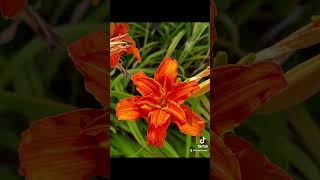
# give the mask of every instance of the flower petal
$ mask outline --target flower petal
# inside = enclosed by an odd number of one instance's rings
[[[94,95],[97,100],[103,105],[106,105],[107,93],[107,80],[109,74],[107,70],[107,56],[106,52],[107,48],[107,38],[104,32],[94,32],[87,35],[73,43],[68,47],[69,56],[71,57],[76,67],[82,74],[85,80],[85,85],[87,90]]]
[[[241,176],[240,167],[239,163],[236,157],[233,153],[224,143],[221,137],[220,137],[213,132],[211,132],[211,146],[210,144],[211,152],[211,169],[210,173],[211,175],[211,179],[218,180],[241,180]]]
[[[199,115],[195,113],[187,106],[183,104],[181,104],[181,107],[185,113],[187,123],[183,124],[181,124],[177,123],[178,126],[181,132],[182,132],[185,134],[192,136],[200,136],[205,126],[205,122]]]
[[[159,109],[160,110],[157,110],[150,112],[148,119],[148,124],[149,122],[148,129],[148,135],[147,133],[148,144],[154,146],[158,147],[162,147],[164,143],[167,133],[167,129],[170,123],[169,119],[170,115],[164,111]]]
[[[119,52],[121,53],[110,54],[110,65],[112,68],[116,67],[119,62],[121,57],[123,53],[124,52]]]
[[[199,90],[195,91],[192,95],[192,97],[196,97],[201,96],[205,94],[210,91],[210,79],[208,79],[206,80],[200,84],[199,85]]]
[[[104,114],[95,118],[94,118],[84,126],[82,131],[80,132],[83,134],[91,135],[92,136],[96,136],[101,133],[105,133],[108,134],[109,132],[108,113],[104,113]]]
[[[131,43],[131,44],[127,49],[127,54],[133,54],[136,59],[137,57],[139,63],[140,62],[142,61],[138,48],[136,48],[136,42],[131,38],[133,37],[128,36],[122,39],[123,41]]]
[[[5,17],[12,17],[18,14],[27,4],[27,0],[0,0],[0,7],[1,15]]]
[[[167,98],[178,103],[179,104],[183,103],[186,100],[195,92],[200,89],[199,85],[198,83],[194,81],[189,81],[191,82],[179,82],[175,84],[174,85],[172,89],[172,90],[167,93]]]
[[[231,65],[221,66],[213,70],[214,83],[215,83],[213,90],[213,98],[215,102],[212,107],[214,120],[212,124],[213,126],[213,130],[219,134],[223,134],[234,129],[240,123],[259,107],[262,104],[272,96],[287,87],[287,82],[282,73],[280,66],[272,62],[264,62],[251,65]]]
[[[139,99],[140,101],[141,97],[134,96],[136,97],[131,97],[124,99],[120,100],[116,105],[116,116],[118,120],[132,120],[132,121],[142,117],[147,117],[149,112],[148,107],[139,102]]]
[[[113,30],[109,32],[112,34],[110,34],[111,36],[109,37],[113,38],[117,36],[118,36],[128,33],[129,28],[128,23],[111,23],[110,30]]]
[[[236,156],[240,163],[241,173],[242,179],[249,180],[256,180],[260,179],[269,180],[293,180],[287,173],[267,159],[267,157],[262,154],[257,150],[249,143],[244,139],[238,136],[230,134],[225,136],[224,139],[225,144],[229,147]]]
[[[142,59],[139,52],[138,47],[137,49],[135,43],[134,45],[132,44],[128,49],[127,53],[130,54],[132,53],[134,57],[138,59],[138,62],[142,62]]]
[[[142,96],[153,95],[156,97],[161,97],[164,92],[163,88],[161,86],[158,82],[151,78],[150,78],[142,72],[136,72],[131,78],[134,83],[137,87],[137,89],[140,93]]]
[[[106,112],[102,110],[83,109],[81,110],[75,111],[56,116],[52,116],[39,121],[34,122],[30,128],[22,134],[22,140],[19,147],[20,171],[27,179],[40,179],[53,180],[58,178],[62,180],[73,180],[86,179],[90,176],[105,176],[109,175],[108,159],[109,157],[107,146],[101,146],[101,144],[106,143],[109,138],[106,133],[102,133],[97,136],[92,136],[81,133],[83,126],[85,126],[93,119],[102,115]]]
[[[160,64],[155,74],[155,80],[159,82],[162,86],[166,92],[170,91],[175,83],[176,83],[176,81],[178,73],[178,66],[177,61],[171,58],[165,58]]]
[[[217,16],[217,10],[215,0],[210,0],[210,10],[211,8],[210,15],[210,38],[211,46],[213,47],[214,44],[216,39],[216,31],[214,23],[215,21],[215,16]]]
[[[150,94],[152,95],[149,95],[141,97],[140,101],[139,99],[139,103],[140,103],[144,104],[148,106],[152,109],[156,108],[157,109],[161,109],[161,105],[160,107],[161,102],[161,98],[155,98],[154,95]]]
[[[167,102],[167,107],[163,109],[172,116],[169,117],[175,122],[175,123],[180,125],[181,126],[185,124],[186,122],[187,124],[186,116],[184,111],[181,107],[180,105],[173,101],[169,100]]]

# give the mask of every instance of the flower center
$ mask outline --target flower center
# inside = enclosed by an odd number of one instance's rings
[[[167,100],[166,98],[161,98],[160,104],[158,104],[162,107],[160,108],[164,108],[167,107],[167,103],[168,105]]]

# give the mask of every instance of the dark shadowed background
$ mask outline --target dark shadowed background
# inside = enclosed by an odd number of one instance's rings
[[[30,0],[28,4],[42,19],[44,23],[42,25],[48,24],[47,28],[47,32],[53,31],[56,35],[51,34],[43,36],[43,33],[35,33],[30,26],[23,21],[19,20],[6,20],[1,17],[0,22],[0,135],[0,179],[16,180],[24,178],[18,174],[19,163],[17,150],[20,139],[20,135],[23,130],[26,130],[33,121],[38,120],[47,116],[69,111],[78,107],[95,108],[100,106],[96,101],[93,96],[86,91],[84,87],[83,79],[80,74],[75,68],[67,53],[67,45],[84,35],[92,31],[99,29],[106,29],[105,19],[107,15],[107,0],[54,0]]]

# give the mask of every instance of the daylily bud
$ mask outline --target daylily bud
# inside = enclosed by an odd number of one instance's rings
[[[202,78],[209,76],[210,76],[210,69],[209,65],[206,69],[195,76],[192,77],[186,80],[187,81],[195,81],[199,82]]]
[[[199,85],[200,87],[200,89],[193,94],[192,97],[195,97],[203,95],[208,92],[210,91],[210,79],[207,80],[203,82]]]
[[[248,54],[242,58],[236,63],[239,64],[244,64],[248,65],[253,63],[254,62],[256,58],[256,54],[254,53],[250,53]]]
[[[320,55],[317,55],[309,60],[295,67],[286,73],[285,76],[289,84],[288,88],[277,95],[273,97],[264,105],[260,108],[258,112],[267,113],[275,112],[283,110],[300,103],[320,91]]]
[[[219,51],[216,56],[215,59],[214,64],[213,66],[215,67],[223,65],[228,64],[228,54],[226,52],[220,51]]]
[[[319,22],[320,22],[317,17],[318,16],[313,16],[312,21],[314,22],[312,22],[307,25],[303,27],[286,38],[275,44],[274,45],[259,52],[255,55],[257,56],[256,61],[262,61],[268,59],[274,59],[281,58],[281,57],[289,55],[294,52],[294,51],[312,46],[320,42],[320,27]]]

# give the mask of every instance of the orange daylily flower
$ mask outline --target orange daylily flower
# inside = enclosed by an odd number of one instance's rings
[[[213,70],[214,84],[213,95],[214,103],[212,109],[212,119],[214,120],[211,124],[212,133],[211,144],[211,155],[212,159],[211,178],[217,180],[223,180],[227,179],[234,180],[259,180],[257,179],[271,180],[275,179],[280,180],[289,180],[292,178],[270,161],[262,154],[258,151],[244,139],[232,134],[226,134],[231,132],[261,105],[271,97],[287,87],[287,83],[284,77],[280,66],[272,62],[267,61],[251,65],[227,65],[218,67]]]
[[[27,0],[0,0],[0,11],[2,16],[10,18],[11,17],[13,17],[19,13],[27,4]]]
[[[116,67],[119,62],[122,55],[125,54],[133,54],[135,58],[137,58],[140,63],[141,59],[140,54],[138,48],[136,48],[136,42],[129,36],[128,32],[129,28],[127,23],[110,23],[110,63],[111,67]]]
[[[166,137],[167,132],[166,132],[170,122],[174,122],[179,128],[182,133],[193,136],[200,136],[205,126],[205,121],[200,116],[193,112],[190,108],[182,103],[189,98],[193,93],[199,89],[198,83],[194,81],[184,82],[177,82],[178,70],[177,71],[178,66],[177,61],[171,58],[165,58],[157,69],[153,80],[142,72],[138,72],[132,76],[132,80],[135,85],[142,96],[135,96],[120,100],[116,105],[116,115],[119,120],[129,120],[133,121],[139,118],[148,118],[148,129],[147,138],[148,144],[153,146],[162,147]]]
[[[90,61],[90,63],[95,64],[95,67],[99,67],[107,70],[107,65],[103,62],[107,60],[106,57],[107,50],[109,49],[107,42],[108,39],[106,34],[101,31],[95,31],[97,32],[92,32],[86,35],[70,45],[69,48],[69,54],[75,61],[77,68],[80,69],[78,63],[86,63],[86,61]],[[133,54],[137,58],[140,63],[141,61],[141,57],[135,42],[128,34],[128,23],[110,23],[110,64],[113,68],[117,66],[119,62],[122,55],[127,54]],[[95,90],[91,89],[89,92],[96,94]],[[97,78],[93,80],[98,80]],[[103,97],[99,95],[98,97]],[[101,100],[98,101],[101,102]]]
[[[19,147],[20,168],[21,174],[29,180],[44,179],[78,180],[81,179],[88,180],[90,176],[109,176],[109,146],[107,145],[109,140],[107,119],[109,115],[105,109],[81,109],[74,111],[65,113],[60,115],[48,117],[38,121],[32,124],[31,128],[25,131],[22,136],[22,140]],[[93,94],[103,107],[105,107],[107,98],[107,80],[108,74],[106,66],[107,58],[106,51],[102,51],[104,42],[104,38],[91,39],[90,36],[95,36],[104,37],[103,32],[95,32],[88,35],[89,38],[81,39],[69,46],[69,54],[77,68],[84,77],[86,89]]]

